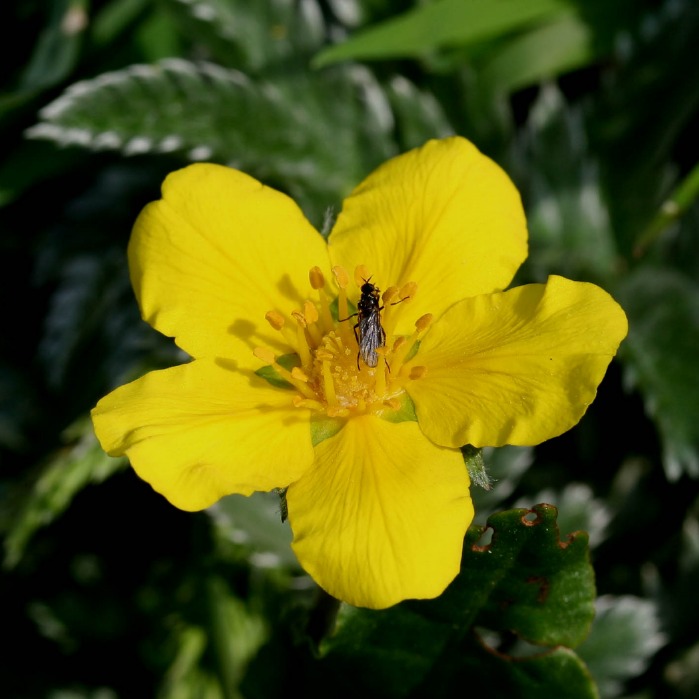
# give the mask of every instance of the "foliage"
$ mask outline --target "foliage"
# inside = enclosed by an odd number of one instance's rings
[[[5,330],[0,339],[0,520],[5,567],[0,582],[8,647],[0,663],[1,694],[10,697],[160,697],[167,699],[302,696],[454,697],[477,692],[480,696],[655,697],[682,699],[695,695],[699,620],[694,599],[699,566],[699,388],[696,365],[699,342],[699,155],[692,132],[699,112],[699,84],[692,69],[699,32],[699,6],[689,0],[603,2],[599,0],[370,0],[160,0],[36,0],[3,8],[14,48],[6,54],[0,97],[0,241]],[[86,414],[105,392],[148,369],[182,362],[179,351],[140,321],[129,283],[124,250],[135,215],[157,195],[165,172],[201,159],[233,165],[292,195],[319,229],[354,184],[384,159],[433,137],[463,133],[512,174],[522,194],[529,221],[531,254],[517,281],[542,281],[552,273],[601,284],[621,302],[630,320],[630,333],[583,421],[569,433],[533,449],[463,450],[467,465],[484,487],[474,487],[477,518],[466,539],[461,573],[439,600],[406,602],[382,612],[340,608],[314,588],[291,554],[277,494],[228,498],[201,515],[177,512],[95,444]],[[41,671],[26,673],[26,657]]]

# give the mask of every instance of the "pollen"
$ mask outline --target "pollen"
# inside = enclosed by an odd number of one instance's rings
[[[273,350],[267,347],[256,347],[253,353],[264,364],[272,368],[283,382],[290,390],[290,404],[296,407],[323,413],[330,417],[349,417],[353,415],[370,413],[379,414],[400,409],[406,384],[421,378],[428,372],[426,367],[413,365],[413,358],[419,350],[419,340],[432,321],[431,314],[422,315],[414,324],[414,332],[408,335],[396,335],[395,328],[419,288],[415,282],[393,284],[375,277],[365,265],[358,265],[353,272],[357,290],[350,288],[350,277],[345,268],[338,266],[332,267],[331,284],[318,266],[309,270],[309,295],[299,306],[284,313],[275,309],[268,311],[264,317],[271,328],[279,332],[289,350],[278,358]],[[406,358],[410,359],[410,366],[405,366]]]

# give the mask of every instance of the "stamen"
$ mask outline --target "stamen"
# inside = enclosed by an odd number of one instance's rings
[[[253,355],[265,363],[274,367],[274,368],[280,376],[291,384],[305,396],[311,399],[316,399],[315,393],[304,382],[299,380],[288,370],[283,367],[277,362],[273,352],[269,348],[263,347],[258,347],[253,350]]]
[[[309,280],[312,288],[318,291],[318,295],[320,307],[320,315],[323,331],[326,333],[331,330],[334,324],[330,310],[329,300],[325,288],[325,278],[320,268],[316,266],[309,271]]]
[[[395,347],[393,362],[397,373],[399,371],[406,357],[410,352],[417,341],[429,327],[433,319],[433,315],[429,313],[420,317],[415,323],[416,329],[407,341],[395,353]]]
[[[338,404],[330,363],[329,361],[323,361],[322,364],[323,387],[326,400],[329,406],[337,406]]]
[[[338,298],[338,320],[343,321],[349,318],[349,312],[346,289],[349,282],[349,277],[347,272],[343,267],[335,266],[332,270],[338,284],[339,289]],[[351,344],[353,332],[349,324],[345,322],[339,322],[339,332],[345,344],[347,345]]]
[[[279,312],[275,310],[271,310],[266,313],[265,318],[273,329],[281,332],[285,340],[290,346],[295,347],[297,343],[297,337],[293,329],[288,327],[286,324],[284,316]]]
[[[296,379],[304,382],[305,383],[309,383],[309,378],[303,370],[299,367],[293,367],[291,371],[291,375]]]
[[[380,347],[376,349],[378,360],[375,371],[375,394],[382,397],[386,392],[386,374],[387,370],[386,361],[386,347]]]
[[[271,310],[266,313],[265,318],[269,323],[272,328],[278,331],[282,329],[285,324],[285,320],[281,313],[275,310]]]
[[[293,311],[292,316],[297,322],[297,332],[296,345],[297,345],[302,366],[307,367],[311,366],[312,360],[309,342],[309,339],[306,332],[306,322],[302,314],[297,311]]]
[[[411,367],[409,374],[409,379],[414,380],[420,379],[426,375],[427,371],[427,367],[422,365],[416,366]]]
[[[309,279],[311,287],[315,290],[319,290],[325,287],[325,282],[324,276],[321,270],[318,266],[315,266],[310,269],[309,274]]]
[[[305,323],[306,335],[310,337],[309,344],[314,347],[316,347],[321,343],[323,335],[320,328],[316,324],[319,316],[318,311],[314,304],[308,300],[304,302],[304,309],[303,316]]]
[[[418,286],[416,282],[412,281],[409,281],[401,288],[399,294],[400,298],[406,301],[415,297]]]
[[[297,394],[292,399],[292,404],[296,407],[301,408],[301,407],[323,412],[325,411],[325,407],[320,401],[303,397]]]

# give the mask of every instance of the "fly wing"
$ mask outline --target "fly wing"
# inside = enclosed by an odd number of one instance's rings
[[[377,348],[385,346],[385,333],[381,325],[379,312],[375,312],[359,319],[359,355],[368,367],[375,367],[378,362]]]

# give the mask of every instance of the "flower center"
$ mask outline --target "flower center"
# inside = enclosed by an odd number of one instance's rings
[[[387,410],[398,410],[401,405],[406,383],[424,376],[426,367],[414,366],[408,371],[404,365],[417,349],[417,343],[432,321],[431,314],[423,315],[415,324],[415,330],[411,336],[394,336],[394,307],[415,297],[417,283],[410,282],[402,287],[390,287],[382,294],[363,265],[355,270],[355,280],[360,291],[355,313],[351,312],[347,295],[349,275],[342,267],[334,267],[333,272],[338,288],[336,303],[329,298],[324,277],[319,267],[311,268],[309,276],[311,286],[317,293],[317,301],[306,300],[302,309],[292,312],[289,319],[274,309],[265,315],[269,324],[284,335],[287,342],[298,351],[291,357],[275,357],[270,349],[262,347],[255,349],[255,355],[276,370],[277,374],[295,389],[293,405],[323,412],[331,417],[344,417],[353,414],[373,413],[380,414]]]

